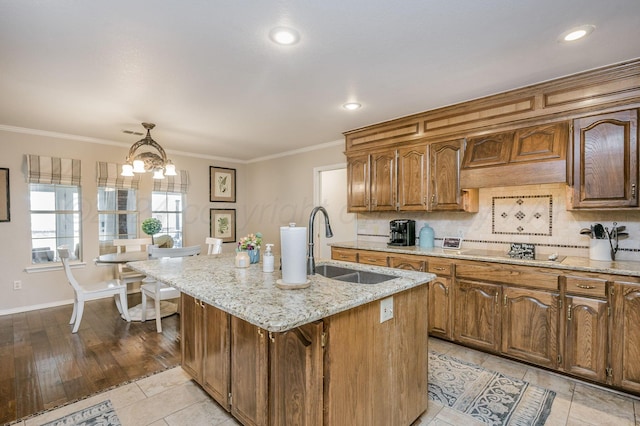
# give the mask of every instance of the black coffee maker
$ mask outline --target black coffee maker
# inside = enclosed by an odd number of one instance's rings
[[[415,246],[415,221],[407,219],[397,219],[390,221],[390,240],[388,245],[393,246]]]

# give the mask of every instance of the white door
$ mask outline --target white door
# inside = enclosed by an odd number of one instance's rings
[[[315,174],[314,197],[316,204],[324,207],[328,212],[331,226],[333,233],[333,237],[329,239],[325,238],[324,220],[321,213],[316,215],[315,226],[315,256],[320,258],[331,259],[331,248],[328,244],[335,242],[357,241],[357,218],[355,213],[347,213],[347,179],[346,164],[314,169]]]

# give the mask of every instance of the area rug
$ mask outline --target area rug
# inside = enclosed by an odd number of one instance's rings
[[[109,399],[100,403],[47,423],[41,426],[122,426]]]
[[[508,377],[477,365],[456,359],[447,355],[429,352],[429,370],[428,391],[429,399],[471,416],[489,425],[516,425],[539,426],[544,425],[556,394],[552,391],[536,386],[522,380]]]

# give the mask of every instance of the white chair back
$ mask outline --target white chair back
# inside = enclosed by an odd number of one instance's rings
[[[74,291],[79,292],[83,291],[80,285],[73,275],[69,264],[69,260],[70,254],[69,249],[65,246],[61,246],[57,248],[58,254],[62,262],[66,276],[70,285],[73,287]]]
[[[222,246],[223,240],[219,238],[207,237],[205,241],[205,242],[208,246],[208,253],[209,255],[214,254],[218,254],[222,253]]]
[[[198,245],[179,248],[159,248],[153,246],[149,247],[149,251],[150,257],[156,259],[166,257],[174,258],[175,257],[183,257],[194,256],[199,255],[201,251],[201,247]]]
[[[113,239],[113,245],[116,246],[117,253],[127,252],[142,251],[146,250],[146,246],[152,244],[152,238],[139,238],[137,239]]]

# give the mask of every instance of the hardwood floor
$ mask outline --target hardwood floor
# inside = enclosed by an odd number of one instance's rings
[[[163,333],[156,333],[155,321],[129,323],[119,318],[113,298],[87,302],[79,332],[72,335],[69,321],[72,310],[71,305],[16,314],[0,316],[0,425],[17,419],[79,399],[134,379],[178,365],[180,361],[179,328],[179,315],[163,318]],[[129,295],[129,307],[139,303],[140,294]]]

